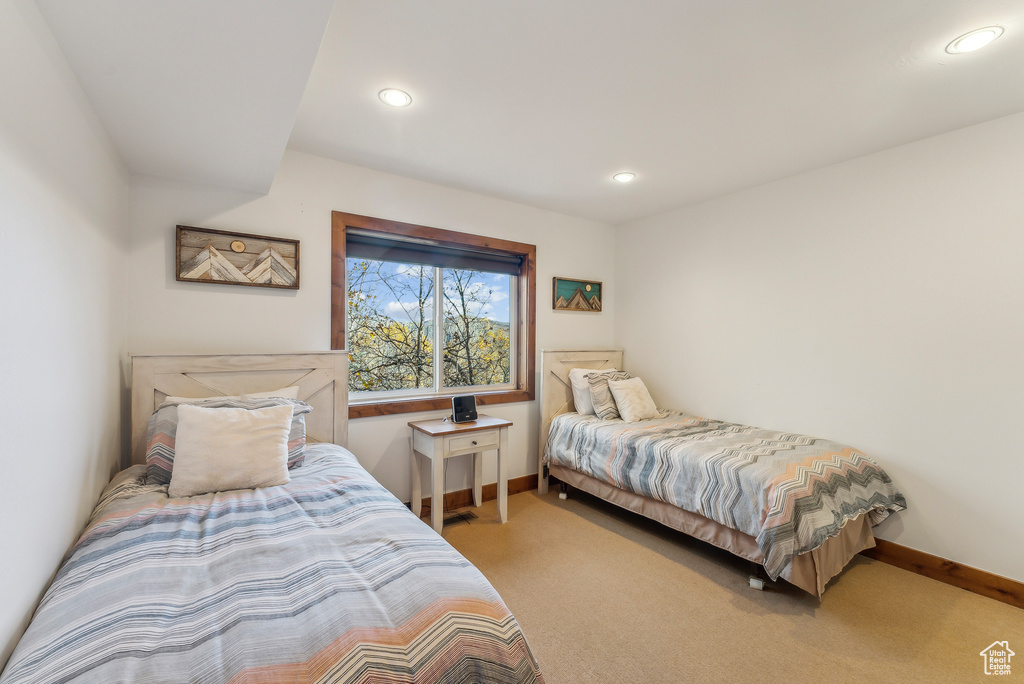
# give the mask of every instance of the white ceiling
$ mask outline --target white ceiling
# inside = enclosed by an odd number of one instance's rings
[[[286,146],[333,4],[333,0],[301,0],[302,12],[295,11],[298,3],[274,0],[37,0],[37,4],[87,95],[126,164],[131,171],[264,193],[268,191]]]
[[[322,156],[615,224],[1024,110],[1024,1],[1008,0],[337,0],[324,34],[328,0],[39,0],[39,5],[129,167],[137,171],[265,191],[285,145]],[[1007,29],[1002,38],[984,51],[955,57],[944,52],[947,42],[968,30],[994,23]],[[387,108],[376,94],[389,85],[410,91],[415,102],[405,109]],[[622,186],[609,178],[620,169],[637,172],[636,182]]]

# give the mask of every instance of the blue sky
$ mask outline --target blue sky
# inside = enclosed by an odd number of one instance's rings
[[[404,321],[412,320],[410,314],[418,312],[417,296],[421,271],[426,269],[428,276],[431,268],[414,265],[380,262],[384,264],[381,269],[382,276],[392,281],[392,289],[379,281],[364,288],[364,293],[368,295],[376,295],[379,305],[385,313],[397,320]],[[505,274],[477,273],[469,285],[477,294],[479,299],[484,300],[471,308],[472,313],[497,321],[508,322],[510,317],[509,298],[510,276]],[[428,306],[427,317],[433,314]]]

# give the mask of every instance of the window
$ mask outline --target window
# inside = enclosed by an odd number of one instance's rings
[[[451,394],[475,394],[479,404],[532,400],[535,350],[535,246],[526,244],[336,212],[332,216],[332,348],[349,350],[350,417],[357,417],[448,408]]]

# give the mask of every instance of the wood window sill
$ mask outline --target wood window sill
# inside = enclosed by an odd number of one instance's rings
[[[386,400],[362,403],[349,403],[349,419],[408,413],[441,410],[446,410],[450,412],[452,404],[450,395],[439,397],[421,397],[403,400]],[[498,392],[482,392],[474,394],[477,406],[484,405],[531,401],[535,400],[533,392],[528,390],[509,390]]]

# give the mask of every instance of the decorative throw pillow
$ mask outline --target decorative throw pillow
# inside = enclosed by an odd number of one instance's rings
[[[614,371],[603,373],[590,373],[587,377],[590,388],[592,402],[597,416],[602,419],[612,419],[620,417],[614,398],[611,393],[608,384],[610,380],[624,380],[633,377],[629,373],[622,371]]]
[[[165,400],[151,416],[148,427],[146,460],[147,468],[147,484],[154,485],[170,484],[175,458],[175,442],[178,419],[178,409],[180,405],[190,405],[208,408],[237,408],[251,410],[276,406],[287,405],[292,409],[291,429],[288,440],[288,468],[300,467],[304,459],[304,449],[306,441],[305,426],[305,415],[313,409],[301,400],[278,398],[254,399],[252,400],[223,398],[190,399],[180,402]]]
[[[249,489],[287,484],[290,479],[287,466],[289,434],[293,409],[288,404],[258,409],[232,408],[206,408],[182,403],[178,408],[175,464],[168,490],[168,496],[174,498],[238,489]]]
[[[576,412],[583,415],[594,415],[595,412],[591,397],[590,386],[587,379],[588,375],[594,373],[604,373],[617,371],[613,368],[607,369],[572,368],[568,376],[570,381]]]
[[[639,376],[624,380],[609,380],[608,385],[615,402],[618,411],[624,421],[633,422],[660,417],[658,409],[643,381]]]

